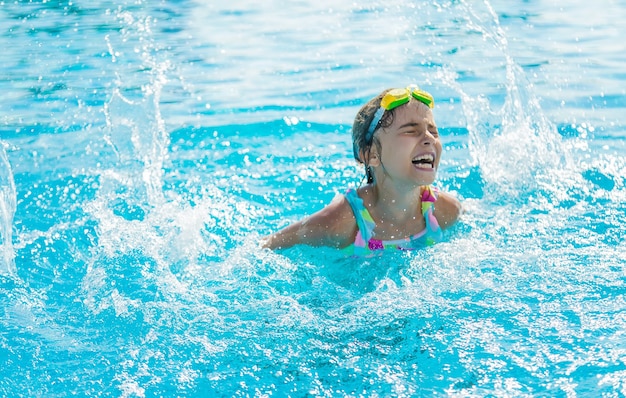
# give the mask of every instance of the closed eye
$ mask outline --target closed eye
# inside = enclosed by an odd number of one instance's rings
[[[428,125],[424,126],[419,123],[409,122],[399,127],[398,131],[404,134],[419,134],[423,131],[422,127],[427,127],[429,133],[435,137],[438,137],[439,135],[437,127],[433,124],[428,123]]]
[[[417,127],[419,126],[414,126],[411,128],[405,128],[407,127],[406,125],[404,129],[400,129],[399,132],[404,135],[419,135],[423,134],[424,129]],[[437,138],[439,137],[439,133],[437,128],[433,126],[428,126],[428,131],[433,137]]]

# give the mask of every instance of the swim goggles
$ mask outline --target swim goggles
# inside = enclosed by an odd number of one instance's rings
[[[406,88],[400,88],[392,89],[385,94],[381,100],[380,107],[376,112],[369,126],[365,138],[365,142],[370,143],[373,137],[373,135],[379,124],[385,111],[389,111],[409,102],[411,97],[425,104],[430,108],[434,108],[434,97],[429,93],[419,89],[417,85],[412,85]],[[356,159],[360,158],[355,144],[354,147],[354,154]]]

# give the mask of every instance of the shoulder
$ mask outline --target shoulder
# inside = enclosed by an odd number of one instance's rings
[[[438,222],[442,229],[445,229],[453,225],[459,218],[463,211],[460,201],[453,196],[445,192],[438,191],[434,210],[434,214]]]
[[[346,195],[338,195],[326,206],[303,221],[309,228],[318,231],[318,235],[323,236],[325,241],[323,245],[342,247],[349,245],[353,240],[356,233],[356,220],[352,208]]]

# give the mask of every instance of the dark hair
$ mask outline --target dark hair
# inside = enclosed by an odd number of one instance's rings
[[[352,136],[355,159],[360,163],[364,164],[368,183],[373,182],[373,176],[366,159],[362,156],[369,151],[372,145],[376,145],[380,149],[380,144],[375,136],[368,142],[367,137],[367,133],[374,118],[375,113],[380,107],[381,101],[385,94],[392,88],[385,90],[369,101],[358,111],[353,124],[352,131]],[[389,111],[385,111],[377,126],[374,126],[375,130],[381,127],[387,127],[392,124],[393,120],[394,109]]]

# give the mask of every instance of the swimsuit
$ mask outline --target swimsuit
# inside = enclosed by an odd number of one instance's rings
[[[381,240],[373,238],[373,232],[376,225],[371,215],[364,205],[362,200],[358,195],[356,190],[350,189],[346,191],[345,196],[353,211],[356,221],[358,229],[354,243],[343,249],[348,254],[359,256],[363,256],[372,255],[386,249],[412,250],[432,245],[442,239],[442,231],[437,220],[434,216],[434,204],[437,198],[437,189],[430,186],[421,187],[421,191],[422,214],[424,217],[426,228],[422,231],[412,236],[406,238],[394,240]]]

